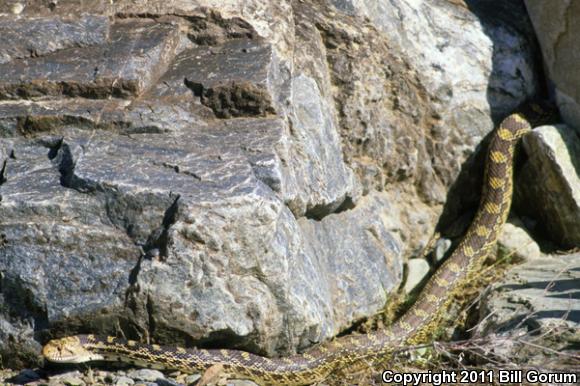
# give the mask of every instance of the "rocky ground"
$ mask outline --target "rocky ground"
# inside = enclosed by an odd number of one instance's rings
[[[3,381],[17,384],[57,386],[55,385],[78,386],[106,384],[115,385],[167,386],[190,385],[195,385],[201,376],[199,375],[189,375],[174,373],[165,374],[159,371],[147,369],[106,371],[102,370],[89,370],[81,371],[77,370],[71,371],[62,371],[59,373],[48,373],[42,370],[25,370],[18,373],[7,373],[2,375]],[[246,381],[231,381],[227,383],[236,386],[251,386],[256,384]]]
[[[270,356],[288,355],[347,331],[381,312],[400,286],[410,292],[457,241],[478,206],[487,134],[507,114],[527,98],[554,95],[563,117],[559,125],[541,127],[524,139],[518,162],[512,222],[502,236],[500,255],[518,256],[519,262],[480,302],[477,335],[513,341],[533,333],[543,336],[561,321],[561,338],[502,346],[493,356],[509,358],[536,344],[529,363],[550,363],[554,352],[574,359],[578,348],[580,262],[574,249],[580,245],[580,102],[577,62],[580,9],[577,4],[547,6],[541,0],[475,1],[278,1],[97,0],[89,2],[0,0],[0,367],[5,367],[3,380],[41,377],[42,382],[122,382],[170,384],[170,376],[144,371],[66,373],[62,375],[21,369],[38,368],[40,347],[50,338],[86,332],[185,346],[239,348]],[[435,228],[443,234],[433,259],[423,259],[421,252]],[[194,383],[194,378],[175,377],[179,384]]]

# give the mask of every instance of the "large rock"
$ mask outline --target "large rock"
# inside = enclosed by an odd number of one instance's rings
[[[96,0],[82,4],[82,13],[106,16],[112,18],[121,18],[168,19],[177,20],[173,16],[186,20],[190,28],[183,29],[189,39],[200,45],[209,45],[220,44],[230,39],[253,37],[260,36],[268,41],[278,53],[287,59],[292,57],[293,45],[294,23],[291,1],[264,2],[260,0],[206,0],[198,2],[187,0],[148,0],[145,5],[142,1],[124,0],[112,2],[108,0]],[[69,18],[78,16],[81,11],[77,0],[39,1],[25,3],[19,0],[1,0],[0,5],[0,13],[12,18],[16,17],[23,18],[52,17],[56,15]]]
[[[50,159],[51,147],[59,142],[48,137],[46,141],[0,140],[0,153],[4,167],[0,190],[0,301],[0,353],[11,349],[24,358],[29,351],[38,352],[37,331],[49,327],[50,323],[64,320],[75,321],[79,317],[90,325],[100,319],[109,320],[112,313],[121,318],[122,297],[128,286],[127,275],[139,257],[140,251],[126,235],[109,226],[104,203],[85,195],[76,195],[60,183],[61,175]],[[94,316],[87,320],[88,315]]]
[[[42,138],[36,146],[8,140],[5,180],[2,186],[2,233],[4,237],[0,266],[5,273],[2,288],[23,288],[4,299],[10,310],[26,317],[25,311],[39,313],[28,321],[34,330],[59,322],[66,324],[77,318],[118,318],[162,340],[191,339],[199,341],[211,334],[215,339],[232,339],[272,354],[279,349],[287,350],[335,335],[355,320],[378,310],[401,276],[399,239],[387,231],[380,218],[369,216],[390,205],[383,200],[370,198],[353,210],[321,221],[305,220],[298,222],[272,189],[280,186],[281,173],[266,167],[276,167],[275,140],[281,121],[271,120],[261,136],[255,136],[262,122],[240,121],[223,129],[213,126],[181,138],[142,133],[137,140],[109,134],[89,134],[76,130],[63,130],[63,138]],[[13,309],[21,292],[28,293],[36,308]],[[127,293],[131,313],[120,316]],[[141,261],[139,245],[147,255]],[[26,225],[30,220],[38,224],[34,227]],[[66,285],[70,279],[78,285]],[[82,215],[74,216],[75,207]],[[259,162],[270,159],[263,167]]]
[[[566,248],[580,247],[580,138],[572,129],[565,125],[557,126],[544,126],[536,129],[524,139],[524,146],[529,159],[520,172],[518,179],[518,208],[529,217],[537,220],[538,226],[549,239]]]
[[[182,334],[198,339],[212,331],[212,339],[225,345],[237,342],[270,354],[276,351],[289,352],[294,347],[305,347],[316,341],[332,336],[373,309],[379,309],[386,299],[386,295],[393,287],[395,276],[400,280],[401,268],[395,258],[400,244],[397,239],[386,231],[381,220],[368,215],[386,203],[376,197],[347,214],[329,216],[320,222],[304,219],[296,223],[288,210],[272,199],[256,200],[255,195],[268,194],[260,189],[228,200],[229,205],[216,205],[206,201],[182,196],[179,205],[183,205],[183,217],[178,219],[169,232],[170,247],[167,258],[146,260],[141,263],[138,283],[146,298],[139,299],[154,325],[148,327],[180,332],[168,340],[180,339]],[[230,236],[220,235],[220,229],[231,229]],[[370,278],[367,286],[353,284]],[[183,285],[172,285],[176,279]]]
[[[340,12],[367,17],[379,32],[367,39],[354,24],[343,27],[329,36],[330,59],[339,81],[334,82],[346,89],[340,97],[348,136],[352,137],[355,154],[366,171],[391,181],[403,178],[415,179],[423,197],[432,202],[444,202],[449,185],[455,180],[461,166],[475,146],[496,123],[523,101],[535,93],[539,82],[532,29],[520,1],[491,2],[487,1],[443,2],[396,0],[387,1],[369,0],[337,0],[332,2]],[[345,57],[334,58],[333,52],[346,45],[346,55],[356,55],[367,46],[373,47],[353,65]],[[458,202],[466,201],[476,205],[478,198],[473,183],[468,181]],[[390,167],[381,173],[372,170],[373,159]],[[347,43],[341,29],[352,30],[353,43]],[[399,64],[392,56],[403,56],[403,63]],[[372,156],[371,160],[358,156],[357,152]]]
[[[342,160],[339,135],[334,124],[331,101],[323,98],[314,79],[299,74],[291,84],[270,44],[250,33],[238,34],[232,25],[248,29],[248,24],[230,22],[209,13],[206,36],[201,18],[170,18],[161,23],[136,19],[115,20],[110,27],[110,39],[93,47],[63,47],[34,58],[16,58],[7,63],[0,86],[9,100],[0,102],[0,219],[0,283],[0,350],[3,354],[35,352],[51,327],[60,335],[80,330],[147,337],[160,341],[238,345],[265,353],[290,352],[336,335],[357,320],[380,311],[390,291],[400,282],[402,245],[399,235],[405,225],[394,218],[387,226],[379,215],[391,206],[390,200],[377,194],[341,207],[358,189],[352,173]],[[233,104],[212,104],[210,92],[240,84],[260,97],[258,108],[248,104],[251,95],[242,93]],[[291,119],[283,115],[291,89],[294,102]],[[242,115],[248,117],[222,121],[218,117]],[[189,31],[192,42],[179,32]],[[208,41],[212,46],[195,46]]]
[[[524,0],[541,45],[543,56],[550,80],[554,83],[558,106],[566,123],[580,132],[580,52],[577,38],[580,34],[580,3],[573,1],[548,2],[540,0]]]

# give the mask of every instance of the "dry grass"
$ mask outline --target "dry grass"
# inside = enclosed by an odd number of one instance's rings
[[[534,343],[539,337],[531,330],[528,334],[517,337],[510,336],[506,337],[496,335],[451,342],[435,342],[425,345],[401,348],[389,364],[382,367],[368,363],[362,364],[356,369],[349,369],[346,373],[336,374],[323,384],[344,386],[349,385],[383,385],[381,378],[382,372],[386,370],[403,373],[424,373],[428,371],[439,372],[443,370],[460,372],[462,370],[492,370],[496,375],[498,370],[510,369],[527,371],[534,370],[545,373],[563,371],[580,374],[580,353],[556,351],[549,347]],[[521,357],[506,356],[496,352],[495,347],[507,346],[524,349],[532,348],[537,352],[549,353],[550,361],[540,365],[530,365],[520,362]],[[541,334],[544,339],[551,334],[558,336],[559,332],[555,330]],[[484,383],[488,385],[501,385],[497,380],[493,383]]]
[[[580,352],[567,352],[555,350],[540,342],[561,341],[561,332],[556,325],[553,329],[529,331],[523,335],[495,334],[452,341],[438,341],[420,346],[402,347],[386,364],[380,365],[362,362],[358,367],[333,376],[323,385],[382,385],[381,375],[384,370],[410,373],[439,372],[443,370],[491,370],[496,374],[499,369],[535,370],[542,372],[563,371],[580,373]],[[453,309],[449,314],[446,327],[442,325],[437,338],[447,340],[456,335],[470,336],[473,331],[478,331],[481,324],[477,312],[483,296],[491,290],[491,285],[503,277],[507,269],[517,262],[515,258],[516,251],[509,252],[498,249],[495,260],[483,268],[480,272],[461,292],[461,296],[456,296]],[[361,325],[360,331],[365,332],[375,328],[384,328],[389,325],[396,315],[401,315],[417,296],[406,297],[398,293],[388,304],[382,312]],[[542,354],[543,363],[530,365],[525,361],[533,354]],[[505,355],[496,349],[500,347],[511,347],[510,352],[520,352],[522,356]],[[515,326],[513,331],[517,331],[533,316],[532,312]]]

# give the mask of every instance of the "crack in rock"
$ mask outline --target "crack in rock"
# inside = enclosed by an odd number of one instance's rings
[[[181,196],[178,194],[174,201],[164,214],[161,227],[156,229],[149,237],[144,249],[146,256],[158,255],[161,260],[167,258],[169,251],[168,252],[169,236],[169,230],[172,225],[176,223],[179,210],[179,200]]]

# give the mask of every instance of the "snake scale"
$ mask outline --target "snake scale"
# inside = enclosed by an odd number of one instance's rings
[[[263,385],[306,385],[324,380],[333,373],[353,367],[360,363],[386,362],[396,350],[406,346],[428,342],[440,324],[453,298],[469,281],[496,242],[510,210],[513,188],[513,162],[515,147],[519,139],[532,129],[533,125],[544,123],[553,116],[551,108],[535,103],[527,103],[503,120],[491,137],[485,167],[484,182],[479,208],[467,232],[451,255],[429,280],[414,305],[389,328],[359,335],[344,336],[315,347],[304,353],[288,357],[271,359],[242,351],[225,349],[187,349],[143,344],[111,337],[103,338],[92,335],[77,335],[50,341],[43,349],[43,355],[50,362],[77,363],[95,360],[122,361],[145,367],[179,370],[188,373],[205,371],[213,366],[219,366],[224,375],[234,378],[249,379]]]

